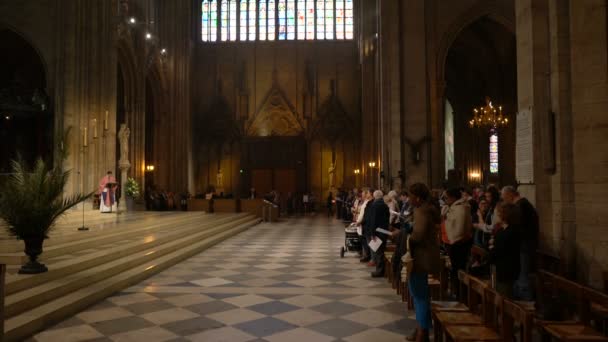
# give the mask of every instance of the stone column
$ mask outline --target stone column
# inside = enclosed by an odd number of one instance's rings
[[[540,218],[541,234],[544,238],[542,248],[554,251],[554,235],[552,223],[552,197],[549,175],[544,172],[542,146],[547,143],[542,141],[540,134],[542,126],[549,117],[550,108],[550,87],[549,82],[550,72],[548,11],[548,0],[515,0],[516,18],[517,69],[518,101],[518,111],[531,109],[533,118],[533,173],[534,177],[533,184],[526,184],[519,187],[521,193],[536,205]]]
[[[124,161],[123,160],[119,161],[119,166],[121,173],[121,183],[120,188],[121,196],[120,201],[118,207],[117,213],[126,212],[127,208],[126,207],[126,201],[125,188],[127,180],[128,174],[128,172],[131,166],[130,162],[127,160]]]
[[[428,143],[420,146],[420,163],[414,161],[413,149],[409,147],[406,141],[419,142],[424,137],[430,136],[429,121],[429,95],[427,69],[428,65],[427,52],[426,12],[427,0],[404,0],[401,4],[401,41],[403,53],[401,57],[401,71],[403,83],[401,87],[402,123],[402,131],[403,161],[406,183],[422,182],[430,185],[430,170],[429,166],[430,150]]]
[[[121,173],[121,180],[120,189],[121,195],[117,213],[124,212],[126,211],[126,200],[125,187],[127,182],[128,172],[131,166],[129,159],[129,144],[130,130],[125,124],[121,124],[121,127],[118,136],[120,147],[121,154],[120,155],[119,166]]]

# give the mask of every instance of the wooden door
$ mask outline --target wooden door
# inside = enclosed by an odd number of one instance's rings
[[[274,182],[275,190],[279,191],[282,196],[286,196],[286,194],[290,192],[293,194],[297,191],[297,174],[295,169],[274,169]]]
[[[252,170],[251,177],[251,183],[253,188],[255,188],[258,196],[263,196],[273,190],[273,173],[271,169],[256,169]]]

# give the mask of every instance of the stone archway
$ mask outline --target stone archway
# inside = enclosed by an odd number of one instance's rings
[[[445,88],[440,98],[443,102],[448,98],[453,109],[454,129],[454,159],[456,174],[460,175],[460,182],[470,184],[491,182],[510,185],[515,179],[514,157],[515,143],[514,116],[517,110],[517,97],[515,35],[510,28],[495,20],[493,16],[486,14],[469,23],[466,27],[458,30],[458,34],[452,40],[446,54],[441,73]],[[468,125],[472,109],[482,105],[486,96],[490,96],[494,103],[501,104],[512,120],[511,125],[499,131],[499,163],[500,171],[497,175],[489,173],[489,129],[471,129]],[[442,115],[446,115],[444,109]]]
[[[47,91],[47,74],[45,64],[38,50],[26,39],[22,35],[11,29],[0,28],[0,39],[6,52],[0,55],[0,140],[4,143],[0,144],[0,173],[10,172],[10,160],[21,158],[30,165],[38,158],[42,158],[49,163],[53,162],[54,115]]]

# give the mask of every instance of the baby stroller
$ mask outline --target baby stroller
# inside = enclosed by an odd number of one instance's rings
[[[340,257],[343,258],[346,252],[357,252],[361,251],[361,246],[360,239],[358,231],[358,227],[356,223],[353,223],[346,227],[345,228],[345,241],[344,245],[340,249]]]

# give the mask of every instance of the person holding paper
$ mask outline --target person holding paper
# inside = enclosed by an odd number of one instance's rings
[[[367,187],[362,190],[362,199],[363,203],[361,205],[359,209],[357,218],[356,223],[363,228],[364,226],[365,213],[368,205],[371,199],[371,192]],[[362,256],[360,259],[360,262],[371,262],[371,251],[367,242],[367,239],[364,232],[361,236]],[[369,216],[369,209],[368,214]]]
[[[459,287],[458,270],[465,270],[472,246],[472,218],[470,212],[470,206],[467,198],[462,197],[460,189],[454,188],[446,190],[445,234],[447,238],[446,247],[451,263],[450,280],[451,286],[450,288],[452,296],[455,296],[456,291]]]
[[[371,207],[370,220],[372,221],[366,226],[372,230],[368,232],[370,239],[370,243],[381,243],[374,253],[376,266],[376,270],[370,274],[375,278],[384,276],[385,268],[384,257],[384,253],[388,236],[380,232],[376,231],[377,227],[388,231],[389,228],[390,212],[388,207],[384,200],[384,193],[380,190],[376,190],[373,194],[374,200]]]
[[[427,186],[421,183],[416,183],[411,186],[409,190],[411,203],[414,208],[413,225],[413,229],[410,238],[410,253],[413,259],[413,268],[408,280],[409,289],[413,299],[416,316],[417,325],[417,329],[413,335],[406,338],[410,341],[429,341],[429,331],[432,327],[430,300],[430,292],[428,282],[428,275],[434,273],[438,273],[440,266],[440,255],[439,244],[437,240],[437,227],[440,223],[440,215],[437,208],[431,203],[431,195]]]

